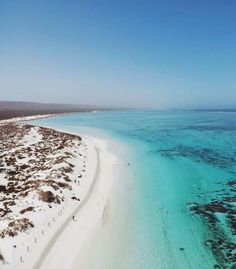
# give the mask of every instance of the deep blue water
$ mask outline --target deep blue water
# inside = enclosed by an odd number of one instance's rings
[[[130,213],[130,224],[131,228],[128,234],[127,243],[129,252],[125,257],[126,261],[115,268],[142,268],[179,269],[236,268],[236,247],[235,243],[236,223],[235,215],[236,167],[236,112],[188,112],[132,111],[124,112],[116,112],[78,113],[40,120],[35,122],[51,126],[77,131],[88,131],[87,127],[94,128],[116,139],[129,145],[132,150],[131,164],[135,175],[133,179],[135,183],[131,193],[128,205]]]

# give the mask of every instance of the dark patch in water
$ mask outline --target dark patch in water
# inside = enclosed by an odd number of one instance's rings
[[[195,202],[191,204],[190,209],[192,213],[201,217],[207,225],[212,234],[210,238],[206,239],[204,243],[206,247],[210,248],[217,262],[216,268],[236,268],[236,246],[234,238],[236,234],[236,208],[235,206],[236,198],[234,193],[236,192],[236,180],[231,180],[226,183],[226,187],[222,189],[220,197],[212,199],[209,203],[204,204],[200,204]],[[221,218],[219,220],[218,215],[220,214]],[[227,187],[231,189],[226,190]]]
[[[236,131],[236,125],[221,125],[223,126],[219,125],[191,125],[187,126],[181,129],[189,130],[202,131],[200,132],[205,131],[218,131],[222,132],[229,131]]]
[[[197,149],[197,148],[181,145],[171,149],[167,149],[159,150],[158,152],[162,154],[162,156],[170,158],[181,157],[190,158],[195,161],[198,162],[203,162],[214,166],[218,166],[222,168],[228,168],[234,165],[236,161],[235,157],[231,156],[225,156],[221,154],[220,155],[217,151],[207,148]]]

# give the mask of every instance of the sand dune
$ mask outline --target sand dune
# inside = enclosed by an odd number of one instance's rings
[[[2,261],[1,268],[57,268],[62,262],[64,255],[67,255],[67,266],[62,268],[73,268],[73,262],[78,255],[84,241],[94,227],[102,220],[105,204],[112,184],[113,172],[113,165],[116,160],[106,149],[106,141],[86,137],[82,138],[78,136],[46,128],[20,124],[10,123],[1,126],[1,134],[6,139],[2,139],[1,166],[1,190],[0,194],[2,207],[0,250]],[[11,134],[7,139],[7,134]]]

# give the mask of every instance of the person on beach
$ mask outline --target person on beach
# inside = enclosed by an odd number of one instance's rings
[[[72,216],[72,220],[75,221],[76,221],[75,216]]]

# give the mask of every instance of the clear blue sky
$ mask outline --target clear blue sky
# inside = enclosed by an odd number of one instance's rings
[[[90,104],[120,105],[129,106],[166,108],[229,107],[236,107],[236,0],[182,0],[144,1],[132,0],[83,1],[75,0],[0,0],[0,82],[1,100],[18,100],[46,102],[60,102]]]

